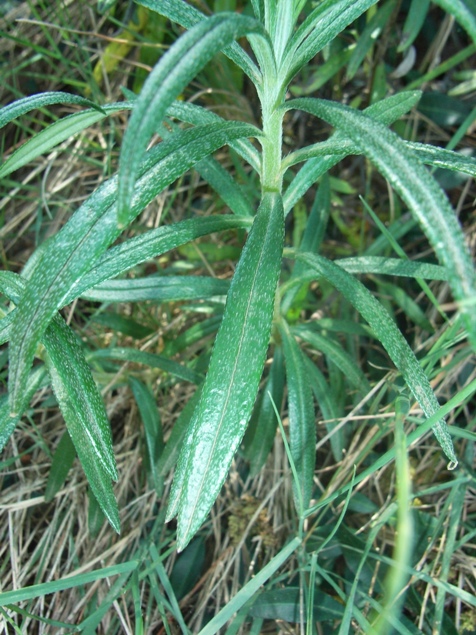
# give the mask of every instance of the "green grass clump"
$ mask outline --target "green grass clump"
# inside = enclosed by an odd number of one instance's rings
[[[4,578],[0,609],[6,632],[202,632],[391,633],[457,633],[468,623],[476,605],[466,575],[471,569],[471,506],[474,421],[475,274],[468,241],[476,164],[471,151],[471,130],[476,114],[470,99],[470,60],[476,49],[476,14],[469,2],[447,0],[436,3],[365,0],[272,0],[194,5],[178,0],[141,0],[136,3],[92,3],[87,14],[73,5],[30,4],[25,22],[5,22],[5,58],[18,60],[6,66],[0,125],[4,131],[2,253],[0,326],[5,393],[0,402],[0,447],[4,449]]]

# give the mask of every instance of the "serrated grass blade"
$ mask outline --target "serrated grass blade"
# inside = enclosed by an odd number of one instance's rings
[[[220,490],[235,452],[244,434],[257,393],[269,342],[276,288],[280,270],[284,235],[284,221],[281,195],[267,192],[264,196],[235,272],[228,296],[224,315],[216,340],[200,401],[194,414],[191,432],[180,455],[168,515],[178,512],[178,548],[182,550],[202,524]]]

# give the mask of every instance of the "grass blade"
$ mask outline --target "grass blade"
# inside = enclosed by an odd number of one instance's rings
[[[216,615],[211,620],[199,633],[199,635],[215,635],[238,610],[249,600],[257,594],[260,588],[294,552],[300,546],[301,542],[300,538],[296,537],[287,545],[241,589],[225,607]]]
[[[236,450],[243,436],[257,393],[269,342],[276,287],[280,271],[284,231],[282,201],[279,195],[267,192],[262,201],[235,272],[228,296],[224,315],[216,340],[200,401],[194,415],[189,434],[181,453],[171,496],[168,519],[178,510],[178,548],[182,550],[203,522],[218,494]]]

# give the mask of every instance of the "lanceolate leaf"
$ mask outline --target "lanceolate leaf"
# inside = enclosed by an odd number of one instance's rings
[[[188,29],[206,18],[206,16],[183,0],[137,0],[138,3],[153,10]],[[221,51],[237,64],[249,77],[257,85],[261,80],[261,75],[259,70],[248,55],[244,51],[235,41]]]
[[[15,101],[1,108],[0,113],[0,129],[8,123],[12,121],[26,113],[36,109],[42,108],[49,105],[65,103],[77,104],[91,107],[101,112],[101,108],[86,98],[63,92],[53,91],[50,92],[32,95]]]
[[[316,427],[313,399],[303,355],[286,322],[281,322],[279,326],[284,354],[288,392],[290,447],[291,453],[299,480],[293,487],[296,508],[300,514],[309,507],[313,488],[313,480],[315,465]]]
[[[54,391],[75,447],[82,446],[82,453],[94,456],[95,461],[101,461],[110,478],[117,479],[117,475],[110,427],[103,401],[92,376],[77,337],[60,316],[56,316],[44,334],[43,340],[47,353],[49,371],[52,377]],[[90,477],[85,467],[86,476]]]
[[[284,226],[282,200],[278,194],[266,193],[262,201],[232,281],[222,322],[216,340],[200,401],[194,414],[190,429],[179,458],[168,514],[169,519],[178,512],[178,548],[183,549],[203,522],[218,494],[228,471],[231,462],[245,431],[257,393],[269,342],[276,287],[280,270],[283,245]]]
[[[231,216],[214,216],[190,219],[173,224],[160,227],[128,240],[107,250],[90,271],[86,273],[65,300],[65,304],[72,302],[75,298],[104,281],[115,277],[140,263],[157,257],[166,252],[204,235],[219,231],[238,228],[249,227],[253,218]]]
[[[296,257],[306,263],[317,275],[325,278],[337,289],[343,294],[369,324],[377,337],[385,348],[396,367],[401,373],[411,392],[427,417],[431,416],[439,409],[439,405],[429,382],[417,359],[403,336],[388,313],[376,298],[356,279],[337,265],[319,255],[304,253],[297,253]],[[440,420],[432,429],[442,448],[454,467],[458,463],[454,450],[451,438],[444,420]]]
[[[325,173],[345,157],[350,150],[343,149],[342,155],[317,157],[307,161],[288,187],[284,196],[285,215],[320,176]],[[406,91],[387,98],[370,106],[364,110],[365,114],[386,125],[390,125],[414,107],[418,102],[421,96],[421,91]],[[337,146],[346,140],[342,130],[338,130],[332,137],[330,141],[335,141]],[[285,108],[292,108],[294,102],[290,101],[285,104]],[[290,153],[288,162],[292,164],[293,153]],[[294,154],[298,155],[300,151]]]
[[[75,134],[103,119],[110,114],[123,110],[132,108],[132,104],[124,102],[104,106],[102,109],[90,109],[69,115],[51,124],[13,152],[0,167],[0,178],[4,177],[28,163],[37,157],[47,152]]]
[[[170,105],[187,85],[214,55],[237,38],[246,34],[262,32],[262,26],[256,20],[236,14],[227,14],[223,13],[211,17],[198,23],[189,31],[182,35],[160,60],[147,79],[135,106],[125,134],[121,151],[119,174],[118,207],[117,213],[119,225],[126,225],[130,220],[131,214],[129,209],[140,162],[147,144],[156,128],[162,121]]]
[[[91,269],[99,256],[120,234],[117,224],[116,205],[117,176],[96,190],[79,209],[62,229],[48,244],[37,261],[22,299],[17,309],[11,332],[9,388],[12,412],[20,412],[25,379],[32,362],[36,345],[56,310],[61,306],[78,283],[82,275]],[[179,132],[152,149],[145,158],[130,212],[135,216],[165,187],[198,161],[226,143],[241,136],[253,136],[255,127],[236,122],[229,122],[202,126]]]
[[[203,299],[227,294],[229,287],[229,281],[216,278],[201,276],[152,276],[145,278],[137,278],[122,280],[107,281],[82,294],[82,297],[103,302],[133,302],[150,300],[157,302]]]
[[[474,348],[476,348],[476,313],[474,305],[476,294],[476,286],[474,266],[466,245],[464,235],[455,214],[444,193],[422,165],[412,156],[398,136],[387,128],[354,109],[336,103],[314,99],[299,99],[287,104],[324,119],[341,130],[356,143],[362,153],[370,158],[407,204],[413,215],[417,219],[432,245],[439,259],[444,265],[448,272],[450,286],[464,316],[469,336]]]
[[[117,480],[117,473],[112,445],[111,433],[103,401],[95,384],[90,371],[75,335],[59,316],[54,319],[44,335],[44,341],[46,350],[45,361],[52,380],[52,385],[70,435],[92,491],[109,522],[116,531],[121,531],[117,506],[110,478]]]

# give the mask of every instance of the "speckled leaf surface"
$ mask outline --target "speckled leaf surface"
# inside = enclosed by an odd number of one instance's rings
[[[284,231],[283,209],[281,195],[267,192],[262,201],[235,272],[228,296],[224,316],[216,339],[208,372],[199,403],[194,413],[188,434],[180,454],[168,512],[168,519],[178,513],[178,548],[183,549],[204,521],[224,482],[231,462],[245,431],[257,393],[268,347],[273,314],[276,288],[281,265]]]

